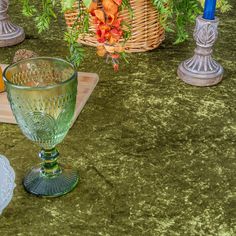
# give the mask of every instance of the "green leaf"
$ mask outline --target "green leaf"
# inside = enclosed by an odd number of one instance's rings
[[[77,0],[61,0],[62,11],[64,12],[64,11],[72,9],[73,5],[76,1]]]
[[[90,4],[91,6],[92,0],[83,0],[83,2],[87,9],[88,7],[89,9]]]

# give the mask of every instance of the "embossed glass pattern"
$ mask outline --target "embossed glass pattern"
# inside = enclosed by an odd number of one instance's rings
[[[35,58],[22,61],[12,65],[5,69],[4,74],[4,79],[8,95],[8,99],[11,105],[12,110],[17,122],[25,136],[39,145],[42,149],[39,155],[43,162],[40,166],[32,169],[26,176],[24,180],[24,186],[28,192],[42,196],[59,196],[72,190],[78,181],[78,177],[77,172],[69,169],[64,169],[56,162],[59,154],[55,147],[58,144],[64,139],[71,125],[75,110],[77,90],[77,74],[72,65],[63,60],[54,58]]]

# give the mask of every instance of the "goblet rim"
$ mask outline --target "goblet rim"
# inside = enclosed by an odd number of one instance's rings
[[[77,78],[77,72],[74,65],[71,63],[61,58],[53,57],[33,57],[35,58],[30,58],[21,60],[15,63],[13,63],[9,65],[4,69],[3,74],[3,78],[4,82],[18,89],[31,90],[35,90],[50,89],[54,88],[59,87],[64,84],[66,84],[73,80]],[[22,63],[29,61],[40,60],[38,59],[43,59],[60,61],[64,63],[70,65],[74,72],[70,77],[70,78],[58,83],[52,85],[42,86],[38,86],[32,87],[34,86],[18,85],[13,83],[6,78],[6,74],[9,68],[13,67]]]

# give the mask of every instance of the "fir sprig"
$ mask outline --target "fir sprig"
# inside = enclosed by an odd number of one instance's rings
[[[89,26],[89,15],[87,11],[84,11],[84,7],[79,1],[79,11],[75,21],[71,28],[65,33],[65,40],[68,44],[70,55],[67,59],[69,61],[77,67],[80,65],[84,58],[84,52],[83,45],[77,42],[78,38],[83,34],[88,32]]]
[[[24,16],[30,17],[34,15],[37,11],[34,5],[31,5],[29,1],[31,0],[22,0],[23,7],[22,10],[23,15],[26,15]]]
[[[51,19],[54,18],[56,19],[57,17],[54,11],[55,3],[55,1],[51,0],[42,0],[42,5],[43,9],[42,10],[42,14],[41,14],[35,18],[37,28],[38,28],[39,33],[42,33],[43,31],[48,30],[51,22]]]

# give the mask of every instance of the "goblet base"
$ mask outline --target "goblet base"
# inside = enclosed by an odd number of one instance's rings
[[[42,174],[41,167],[41,165],[30,170],[25,177],[23,181],[23,184],[26,191],[34,195],[40,196],[43,197],[58,197],[66,194],[74,189],[78,183],[79,179],[79,176],[77,171],[72,169],[62,167],[62,172],[52,177],[48,177]]]

